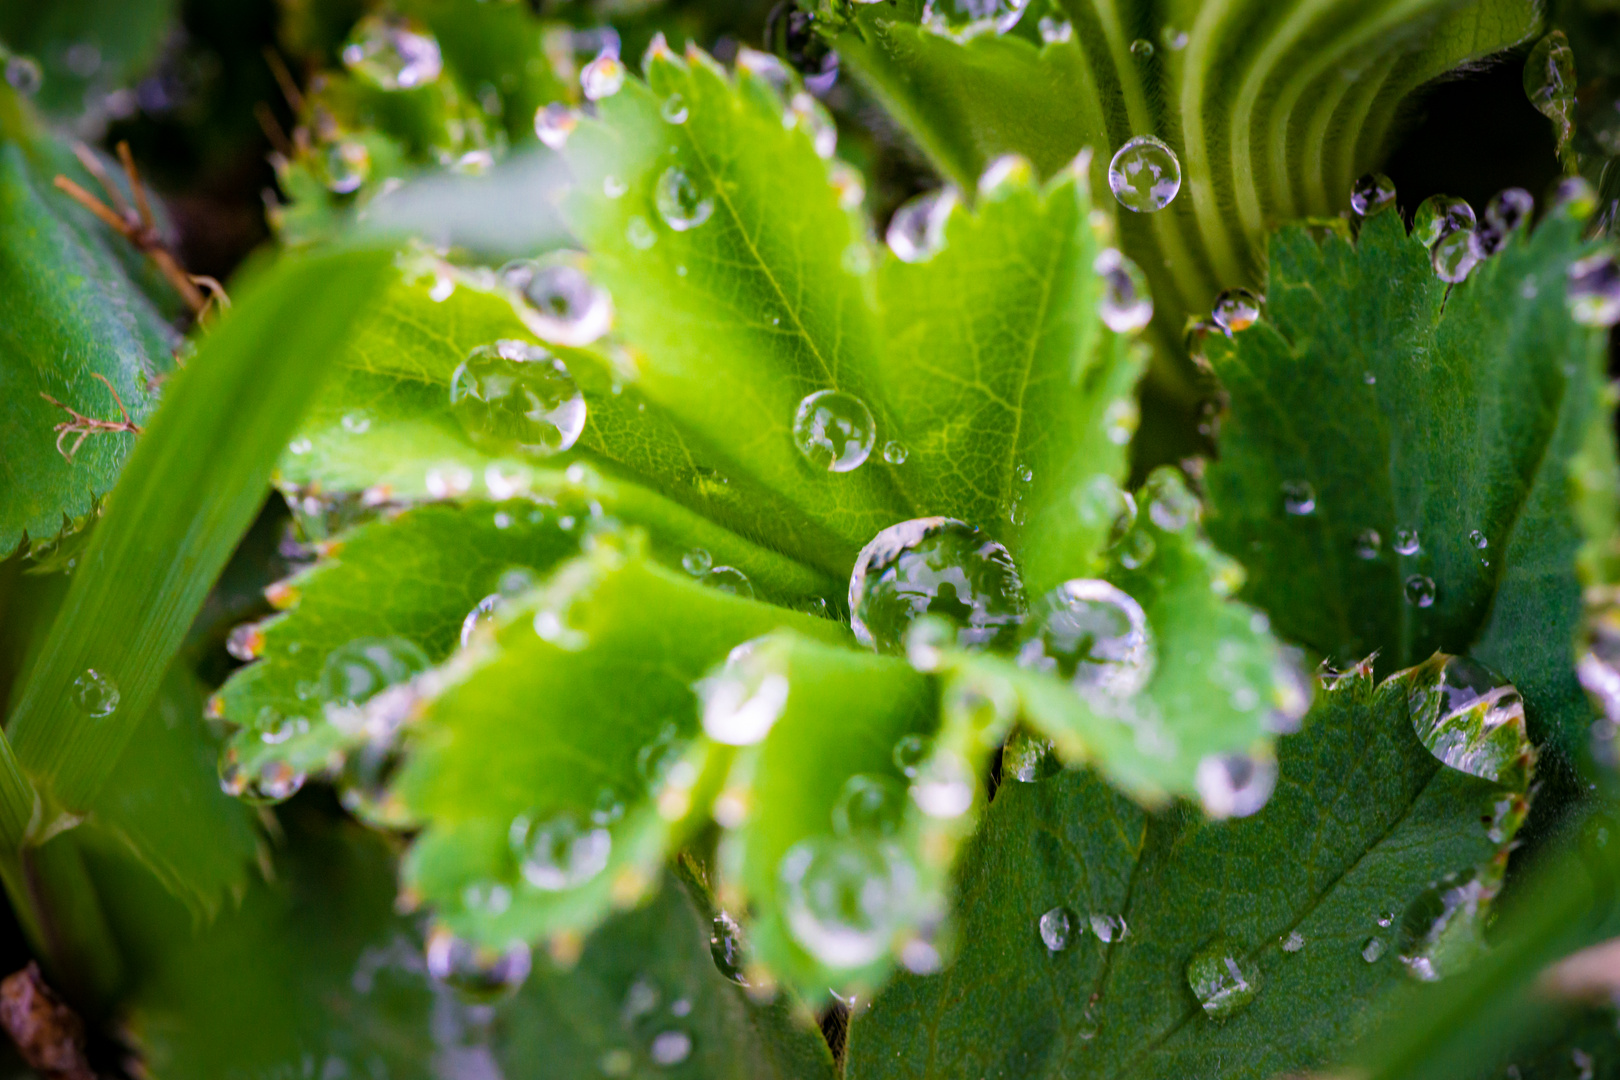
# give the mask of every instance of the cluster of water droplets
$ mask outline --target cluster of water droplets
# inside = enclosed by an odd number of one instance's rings
[[[566,365],[544,348],[513,339],[475,347],[453,373],[449,393],[450,408],[472,442],[498,453],[519,453],[534,456],[548,456],[571,449],[584,429],[587,409],[585,400]]]
[[[1113,944],[1123,940],[1130,934],[1124,916],[1101,912],[1093,913],[1082,919],[1067,906],[1059,905],[1044,912],[1038,918],[1036,928],[1042,943],[1050,953],[1056,954],[1065,951],[1082,938],[1088,929],[1103,944]]]

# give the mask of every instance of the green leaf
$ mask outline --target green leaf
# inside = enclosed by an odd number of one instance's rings
[[[250,809],[221,792],[216,775],[217,740],[208,733],[202,721],[203,692],[189,673],[173,669],[92,804],[83,829],[91,837],[86,844],[116,845],[127,851],[195,913],[211,918],[217,914],[227,894],[239,897],[259,847]]]
[[[1158,214],[1121,213],[1122,245],[1152,279],[1161,340],[1179,347],[1184,317],[1206,313],[1219,289],[1258,282],[1268,222],[1303,215],[1333,215],[1346,205],[1353,178],[1384,160],[1402,104],[1422,82],[1524,41],[1538,28],[1538,11],[1525,0],[1425,0],[1395,5],[1289,2],[1257,7],[1180,2],[1157,8],[1144,4],[1030,3],[1014,34],[981,33],[961,42],[923,27],[921,0],[857,7],[844,19],[824,0],[821,6],[845,62],[913,136],[947,177],[969,190],[990,161],[1007,152],[1022,153],[1045,174],[1064,166],[1084,146],[1093,147],[1093,182],[1105,192],[1109,158],[1132,137],[1152,133],[1167,143],[1181,160],[1180,196]],[[1068,39],[1044,43],[1037,25],[1044,18],[1056,38],[1068,23]]]
[[[168,385],[164,406],[140,441],[111,511],[93,534],[59,613],[15,696],[7,731],[21,761],[43,790],[47,828],[57,812],[87,808],[156,695],[162,677],[214,579],[258,510],[271,466],[319,383],[319,377],[352,309],[369,301],[381,286],[386,257],[374,252],[344,251],[286,260],[240,292],[231,314],[214,329],[185,371]]]
[[[1410,980],[1401,958],[1404,928],[1430,929],[1423,894],[1450,872],[1477,894],[1446,929],[1464,958],[1476,949],[1488,899],[1495,893],[1527,795],[1442,767],[1414,735],[1408,709],[1411,676],[1403,674],[1376,687],[1365,667],[1330,683],[1299,736],[1279,744],[1279,786],[1262,812],[1241,820],[1211,823],[1180,805],[1149,816],[1089,773],[1073,772],[1032,783],[1003,782],[982,829],[965,854],[959,889],[962,948],[955,965],[930,978],[900,977],[852,1024],[847,1071],[852,1080],[967,1075],[1038,1077],[1093,1075],[1263,1077],[1326,1066],[1379,1014],[1389,989]],[[1233,961],[1252,996],[1227,979],[1229,996],[1210,1016],[1188,983],[1188,962],[1212,949]],[[1047,943],[1067,919],[1062,949]]]
[[[1320,245],[1304,228],[1284,228],[1273,241],[1267,319],[1229,339],[1212,334],[1205,350],[1231,401],[1222,423],[1220,459],[1208,469],[1209,533],[1222,548],[1249,566],[1252,577],[1243,595],[1269,613],[1280,632],[1343,664],[1379,651],[1380,671],[1411,665],[1437,649],[1473,655],[1514,683],[1525,696],[1534,734],[1572,750],[1590,712],[1572,669],[1581,593],[1574,562],[1582,541],[1570,463],[1609,421],[1602,394],[1602,335],[1572,322],[1564,298],[1566,266],[1581,250],[1579,221],[1554,213],[1530,236],[1517,235],[1458,286],[1438,280],[1422,242],[1408,237],[1395,212],[1365,219],[1355,246],[1331,235]]]
[[[0,129],[13,137],[0,141],[0,286],[10,298],[0,349],[0,435],[8,449],[0,469],[0,552],[10,552],[29,540],[39,546],[81,526],[111,488],[136,439],[127,431],[62,431],[57,425],[78,423],[67,409],[96,420],[144,425],[156,408],[158,380],[171,371],[178,337],[128,273],[114,246],[123,243],[50,184],[54,174],[67,173],[89,185],[80,168],[65,168],[54,146],[17,139],[16,102],[9,90],[0,90]]]
[[[177,0],[69,0],[65,3],[9,5],[0,14],[0,44],[37,62],[42,79],[34,99],[43,110],[70,121],[88,112],[105,124],[103,100],[113,91],[130,88],[158,59],[169,34],[174,29],[179,6]]]

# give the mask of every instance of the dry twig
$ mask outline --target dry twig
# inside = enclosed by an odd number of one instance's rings
[[[69,414],[72,419],[56,424],[53,429],[57,433],[56,444],[59,453],[71,464],[83,443],[91,434],[104,433],[125,433],[140,434],[141,429],[131,418],[117,391],[106,377],[99,373],[92,373],[92,377],[101,380],[113,395],[123,418],[119,421],[104,420],[85,415],[43,391],[40,396],[53,405]],[[70,447],[64,445],[64,441],[71,436],[77,436]]]

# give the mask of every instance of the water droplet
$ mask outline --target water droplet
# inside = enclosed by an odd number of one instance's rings
[[[1375,936],[1367,939],[1360,950],[1360,954],[1363,960],[1370,964],[1380,959],[1386,950],[1386,944],[1382,939]]]
[[[1249,289],[1226,289],[1217,298],[1212,310],[1212,318],[1216,325],[1229,334],[1246,330],[1259,320],[1260,312],[1260,298]]]
[[[701,576],[707,573],[713,566],[712,556],[706,549],[699,547],[688,550],[682,557],[682,567],[688,573],[695,576]]]
[[[1139,38],[1132,41],[1129,47],[1131,54],[1141,60],[1146,60],[1152,58],[1156,52],[1153,43],[1144,38]]]
[[[1058,906],[1047,911],[1039,917],[1038,928],[1040,936],[1049,952],[1056,953],[1065,950],[1070,942],[1073,923],[1071,912],[1066,907]]]
[[[938,751],[917,770],[910,792],[915,804],[929,817],[940,819],[958,818],[972,806],[975,787],[974,776],[964,760],[952,751]]]
[[[1413,574],[1406,579],[1404,587],[1405,596],[1408,602],[1420,608],[1431,607],[1435,600],[1437,591],[1435,583],[1430,577],[1418,574]]]
[[[883,530],[860,551],[850,582],[851,629],[862,644],[888,654],[903,651],[905,631],[912,621],[925,614],[937,615],[957,627],[956,644],[975,649],[1009,643],[1023,617],[1024,601],[1018,571],[1006,549],[975,528],[953,518],[935,517],[909,520]]]
[[[1407,529],[1397,529],[1395,536],[1394,550],[1400,555],[1409,556],[1416,554],[1420,549],[1420,542],[1418,534],[1415,530]]]
[[[892,758],[897,768],[909,779],[917,776],[921,766],[927,755],[928,747],[927,741],[920,735],[911,734],[902,737],[896,742],[892,754]]]
[[[1035,606],[1032,634],[1019,650],[1018,661],[1024,668],[1059,672],[1084,696],[1129,697],[1140,691],[1151,677],[1155,663],[1155,646],[1142,608],[1131,596],[1104,580],[1074,579],[1055,588]]]
[[[809,135],[813,147],[818,156],[824,159],[831,159],[836,149],[837,139],[837,130],[832,118],[810,93],[798,90],[792,96],[783,117],[784,127],[801,129]]]
[[[304,774],[295,770],[287,762],[276,760],[263,761],[256,770],[242,765],[235,747],[226,750],[219,759],[219,777],[221,789],[228,795],[259,805],[272,805],[286,800],[299,791],[305,781]]]
[[[1377,381],[1376,374],[1369,370],[1363,373],[1363,381],[1365,385],[1371,386],[1376,385]]]
[[[1087,918],[1093,932],[1102,942],[1107,943],[1123,940],[1128,935],[1128,928],[1123,917],[1116,915],[1093,913]]]
[[[1529,219],[1534,207],[1533,197],[1522,188],[1508,188],[1497,194],[1487,205],[1478,228],[1471,235],[1471,250],[1477,258],[1483,259],[1495,254],[1506,243],[1507,239]]]
[[[1352,209],[1355,213],[1364,217],[1370,217],[1394,206],[1397,194],[1395,186],[1388,176],[1376,172],[1366,174],[1356,181],[1352,189],[1350,200]]]
[[[525,304],[521,314],[526,325],[541,339],[572,347],[582,347],[593,343],[606,333],[612,323],[612,303],[606,291],[595,286],[581,269],[567,262],[539,263],[521,259],[502,268],[501,278],[520,294]]]
[[[857,396],[836,390],[822,390],[810,394],[801,400],[795,413],[792,430],[795,444],[802,455],[815,466],[836,473],[848,472],[862,465],[868,459],[875,437],[876,426],[868,407]]]
[[[705,732],[715,741],[730,745],[751,745],[762,740],[783,712],[789,693],[789,684],[779,652],[770,648],[764,639],[742,643],[732,649],[722,667],[695,684],[693,688],[702,704],[702,720]]]
[[[655,189],[655,204],[659,214],[669,227],[679,232],[684,232],[702,225],[711,217],[714,206],[713,198],[701,194],[692,178],[678,166],[670,166],[661,174]]]
[[[1240,952],[1225,938],[1217,938],[1198,950],[1187,963],[1185,973],[1188,985],[1200,1003],[1206,1015],[1215,1020],[1224,1020],[1245,1008],[1255,997],[1259,988],[1258,970],[1252,968],[1246,972],[1239,962]]]
[[[903,800],[899,785],[894,779],[877,774],[862,774],[851,775],[846,781],[831,812],[834,831],[841,836],[864,834],[876,836],[891,836],[899,830],[903,813]]]
[[[1560,152],[1565,147],[1573,130],[1576,105],[1576,71],[1574,54],[1563,31],[1555,31],[1542,38],[1531,51],[1524,67],[1523,84],[1527,97],[1535,108],[1552,121],[1556,129]]]
[[[426,945],[426,962],[429,973],[433,978],[451,987],[470,1001],[481,1004],[492,1003],[514,994],[527,978],[531,967],[531,950],[526,943],[519,941],[500,949],[475,944],[456,935],[447,927],[439,924],[429,932]]]
[[[892,252],[903,261],[913,263],[926,261],[943,248],[945,241],[945,227],[958,199],[953,188],[943,188],[917,196],[897,209],[890,221],[886,234],[886,241]]]
[[[735,567],[722,565],[712,567],[701,578],[703,584],[728,594],[752,600],[755,595],[752,583],[743,571]]]
[[[363,412],[345,413],[341,418],[340,423],[344,430],[352,434],[363,434],[370,430],[371,418]]]
[[[1452,875],[1428,887],[1409,904],[1402,916],[1397,943],[1397,954],[1410,975],[1421,981],[1434,981],[1465,966],[1482,947],[1481,928],[1482,905],[1491,894],[1472,872]]]
[[[7,58],[5,65],[5,80],[12,88],[25,96],[31,96],[38,92],[43,82],[43,72],[39,63],[31,57],[14,55]]]
[[[1258,758],[1243,753],[1210,754],[1200,760],[1195,775],[1195,786],[1206,813],[1216,819],[1250,816],[1264,807],[1274,789],[1277,773],[1276,762],[1269,758]]]
[[[1354,542],[1354,550],[1357,557],[1364,560],[1376,559],[1381,551],[1381,535],[1374,529],[1368,528],[1360,531],[1357,535]]]
[[[510,843],[524,879],[538,889],[554,892],[577,887],[593,879],[606,868],[611,854],[612,840],[609,831],[603,827],[586,828],[569,812],[565,811],[536,823],[527,814],[514,820],[509,831]]]
[[[1476,529],[1469,532],[1469,541],[1478,549],[1485,549],[1488,545],[1488,539],[1481,530]]]
[[[745,966],[743,941],[741,928],[731,916],[722,911],[715,915],[712,922],[711,943],[711,956],[717,968],[725,977],[738,984],[748,986],[748,981],[744,973]]]
[[[1434,272],[1443,281],[1454,284],[1465,280],[1481,259],[1475,248],[1473,230],[1457,230],[1441,238],[1432,248],[1431,261]]]
[[[1575,321],[1583,325],[1598,327],[1610,327],[1620,322],[1620,265],[1612,254],[1601,252],[1573,262],[1568,269],[1566,294],[1571,314]]]
[[[1472,231],[1476,224],[1475,215],[1470,205],[1462,199],[1445,195],[1434,195],[1422,202],[1415,212],[1412,235],[1430,249],[1445,236],[1460,230]]]
[[[1073,39],[1074,31],[1072,22],[1066,19],[1061,19],[1051,16],[1042,16],[1038,23],[1038,29],[1043,43],[1054,44],[1068,42]]]
[[[538,109],[535,115],[534,128],[537,136],[544,145],[553,150],[561,150],[566,144],[569,137],[578,126],[579,117],[577,112],[565,104],[558,102],[553,102]]]
[[[628,184],[616,175],[606,174],[602,182],[602,189],[606,198],[615,200],[623,196],[628,190]]]
[[[424,486],[428,494],[434,499],[449,499],[465,495],[471,488],[473,475],[469,469],[458,465],[430,468],[424,476]]]
[[[1506,783],[1525,768],[1528,754],[1523,702],[1515,687],[1478,662],[1465,657],[1439,654],[1412,670],[1408,701],[1415,733],[1435,757],[1454,769],[1495,782]]]
[[[1302,950],[1305,945],[1305,938],[1297,931],[1291,931],[1281,943],[1281,947],[1284,952],[1291,953],[1296,953]]]
[[[301,456],[310,452],[313,447],[311,440],[305,437],[300,437],[289,442],[288,447],[289,452],[296,456]]]
[[[626,240],[637,250],[645,251],[650,249],[656,244],[657,238],[656,233],[646,218],[639,215],[631,216],[627,224],[626,231]]]
[[[1312,514],[1316,508],[1316,499],[1314,490],[1310,484],[1304,481],[1289,481],[1282,484],[1282,491],[1285,511],[1290,515],[1305,516]]]
[[[1190,34],[1169,25],[1162,28],[1160,38],[1163,45],[1171,51],[1179,51],[1187,46]]]
[[[677,1030],[667,1030],[656,1034],[649,1047],[649,1057],[655,1065],[670,1066],[679,1064],[687,1059],[692,1049],[692,1040],[687,1033]]]
[[[580,83],[585,97],[591,101],[598,101],[617,94],[625,82],[626,70],[617,53],[616,48],[610,47],[605,49],[580,70]]]
[[[925,0],[922,18],[923,26],[933,32],[949,36],[959,41],[964,41],[983,33],[991,32],[1005,34],[1016,26],[1028,7],[1029,0]]]
[[[1152,320],[1153,302],[1145,277],[1137,266],[1117,250],[1112,248],[1101,251],[1095,259],[1093,269],[1103,280],[1103,290],[1098,302],[1097,310],[1105,325],[1117,333],[1129,333],[1142,329]]]
[[[403,683],[424,671],[431,665],[427,655],[413,642],[401,637],[380,637],[355,639],[331,651],[323,663],[319,691],[323,701],[340,707],[361,705],[388,687]]]
[[[1151,561],[1156,553],[1156,542],[1150,533],[1143,529],[1130,530],[1120,542],[1117,550],[1119,562],[1127,569],[1134,570],[1141,568]]]
[[[476,347],[453,373],[449,392],[450,406],[469,438],[480,446],[500,452],[516,451],[545,457],[571,448],[583,430],[586,418],[586,403],[567,367],[544,349],[517,340],[504,340]]]
[[[120,691],[112,678],[92,668],[88,668],[74,680],[72,689],[76,706],[86,716],[97,718],[108,716],[116,710],[120,701]]]
[[[660,114],[666,122],[676,125],[684,124],[689,116],[689,110],[685,97],[677,92],[669,95],[660,106]]]
[[[890,440],[885,443],[882,453],[884,459],[888,464],[897,466],[904,464],[910,453],[905,445],[896,440]]]
[[[784,893],[785,915],[790,932],[815,958],[832,967],[847,968],[868,964],[883,954],[911,904],[915,874],[897,847],[866,838],[818,836],[799,841],[782,858],[778,874]]]
[[[371,155],[365,144],[355,139],[340,139],[327,145],[320,157],[322,178],[327,189],[335,194],[346,195],[359,190],[371,173]]]
[[[1173,150],[1161,140],[1151,135],[1142,135],[1133,138],[1120,147],[1110,162],[1108,173],[1110,187],[1119,203],[1133,212],[1155,212],[1170,204],[1179,192],[1182,180],[1180,164]]]
[[[442,57],[438,42],[420,23],[400,17],[372,15],[361,19],[355,26],[341,54],[344,65],[362,79],[382,89],[392,91],[413,89],[435,81],[442,73]]]
[[[234,658],[245,662],[256,659],[264,652],[265,640],[263,631],[257,623],[247,623],[233,627],[226,640],[226,651]]]

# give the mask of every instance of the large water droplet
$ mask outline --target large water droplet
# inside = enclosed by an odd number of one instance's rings
[[[567,366],[544,349],[516,340],[504,340],[475,348],[453,374],[449,392],[450,406],[469,438],[480,446],[499,452],[518,452],[545,457],[570,449],[584,430],[587,406]]]
[[[1119,203],[1134,212],[1155,212],[1170,204],[1178,194],[1182,181],[1181,168],[1176,155],[1166,143],[1151,135],[1141,135],[1133,138],[1120,147],[1110,162],[1108,173],[1110,187]]]
[[[611,327],[613,306],[607,292],[593,284],[581,269],[567,262],[540,263],[523,260],[503,266],[500,277],[518,292],[526,304],[520,312],[526,325],[540,338],[565,346],[583,347],[596,341]]]
[[[1259,971],[1251,967],[1247,972],[1240,962],[1240,951],[1224,938],[1217,938],[1198,950],[1187,963],[1185,973],[1188,985],[1200,1003],[1206,1015],[1215,1020],[1224,1020],[1245,1008],[1255,997],[1259,988]]]
[[[898,831],[904,810],[902,793],[898,782],[881,774],[854,774],[846,781],[832,810],[832,824],[837,835],[867,834],[888,837]]]
[[[538,822],[525,815],[514,820],[509,831],[510,843],[524,879],[536,888],[546,891],[559,891],[577,887],[593,879],[606,868],[611,854],[612,840],[607,828],[583,826],[573,814],[566,811]]]
[[[473,1003],[486,1004],[501,1000],[515,993],[527,978],[531,968],[531,950],[525,942],[517,941],[504,948],[494,948],[475,944],[454,934],[448,927],[439,924],[429,932],[426,945],[426,962],[429,973],[433,978],[449,986]]]
[[[1350,200],[1352,209],[1355,213],[1364,217],[1369,217],[1394,206],[1397,194],[1395,186],[1388,176],[1377,172],[1366,174],[1356,181],[1352,189]]]
[[[320,681],[320,692],[323,700],[335,706],[356,706],[364,703],[386,688],[409,680],[431,666],[428,657],[416,643],[400,637],[355,639],[333,650],[324,661]]]
[[[731,745],[750,745],[762,740],[783,712],[790,689],[779,652],[771,648],[765,638],[740,644],[731,650],[723,666],[693,686],[702,704],[702,716],[705,732],[715,741]]]
[[[1244,753],[1210,754],[1200,760],[1195,775],[1195,786],[1206,813],[1213,818],[1245,817],[1254,814],[1264,807],[1274,789],[1277,773],[1276,762],[1269,758],[1257,758]]]
[[[355,26],[341,53],[344,65],[361,78],[385,90],[406,90],[425,85],[437,79],[442,71],[442,57],[438,42],[420,23],[402,17],[374,15],[361,19]]]
[[[744,972],[745,964],[743,939],[741,927],[730,915],[722,911],[713,917],[711,936],[711,956],[718,970],[727,978],[740,985],[749,985]]]
[[[1480,935],[1482,908],[1490,893],[1471,872],[1463,875],[1453,875],[1427,888],[1410,903],[1402,916],[1397,944],[1399,957],[1409,974],[1422,981],[1434,981],[1465,966],[1483,945]]]
[[[1466,657],[1439,654],[1410,671],[1409,705],[1414,731],[1434,756],[1452,768],[1496,782],[1507,783],[1526,768],[1529,756],[1522,699],[1514,686],[1478,662]]]
[[[891,219],[886,234],[887,244],[898,258],[909,263],[926,261],[943,248],[945,241],[945,227],[957,201],[955,189],[943,188],[917,196],[897,209]]]
[[[74,701],[79,711],[88,717],[97,718],[108,716],[116,710],[120,701],[120,691],[112,678],[92,668],[88,668],[74,680],[72,690]]]
[[[1611,253],[1600,253],[1572,262],[1567,273],[1567,298],[1572,316],[1576,322],[1587,326],[1608,327],[1620,322],[1620,265]]]
[[[655,187],[655,204],[660,216],[670,228],[680,232],[691,230],[705,223],[711,217],[714,207],[714,199],[701,193],[693,179],[678,166],[670,166],[661,175]]]
[[[867,461],[875,440],[876,425],[870,411],[861,399],[851,394],[835,390],[821,390],[808,395],[799,402],[793,421],[793,439],[800,453],[815,466],[836,473],[849,472]]]
[[[860,551],[851,577],[849,593],[851,628],[861,643],[884,653],[901,653],[908,624],[925,613],[943,618],[957,628],[956,643],[967,649],[1009,644],[1023,618],[1024,600],[1018,571],[1006,549],[975,528],[953,518],[933,517],[909,520],[883,530]]]
[[[1055,953],[1065,950],[1070,943],[1074,917],[1066,907],[1058,906],[1047,911],[1039,917],[1038,928],[1041,939],[1049,951]]]
[[[1032,636],[1022,646],[1018,655],[1020,665],[1033,669],[1059,672],[1084,696],[1130,697],[1140,691],[1151,677],[1155,663],[1155,645],[1142,608],[1131,596],[1104,580],[1074,579],[1055,588],[1034,607]]]
[[[1572,134],[1576,104],[1576,71],[1574,54],[1563,31],[1554,31],[1539,41],[1527,57],[1523,78],[1524,90],[1533,106],[1552,121],[1557,131],[1560,151]]]
[[[598,101],[616,95],[625,83],[626,70],[618,55],[616,47],[606,48],[580,70],[580,82],[585,97],[591,101]]]
[[[1102,279],[1103,288],[1096,310],[1106,326],[1117,333],[1130,333],[1144,328],[1152,320],[1153,302],[1145,277],[1137,266],[1120,252],[1112,248],[1101,251],[1094,261],[1093,269]]]
[[[784,891],[785,913],[790,932],[815,958],[832,967],[848,968],[870,963],[884,953],[911,905],[915,874],[897,847],[865,838],[818,836],[799,841],[786,852],[779,866],[779,879]]]
[[[1475,215],[1471,207],[1465,200],[1448,195],[1436,195],[1428,198],[1415,210],[1412,235],[1430,249],[1443,237],[1459,230],[1471,231],[1476,225]]]
[[[1250,290],[1238,288],[1223,291],[1216,299],[1211,316],[1216,325],[1229,334],[1243,331],[1252,326],[1259,319],[1261,306],[1259,297]]]

